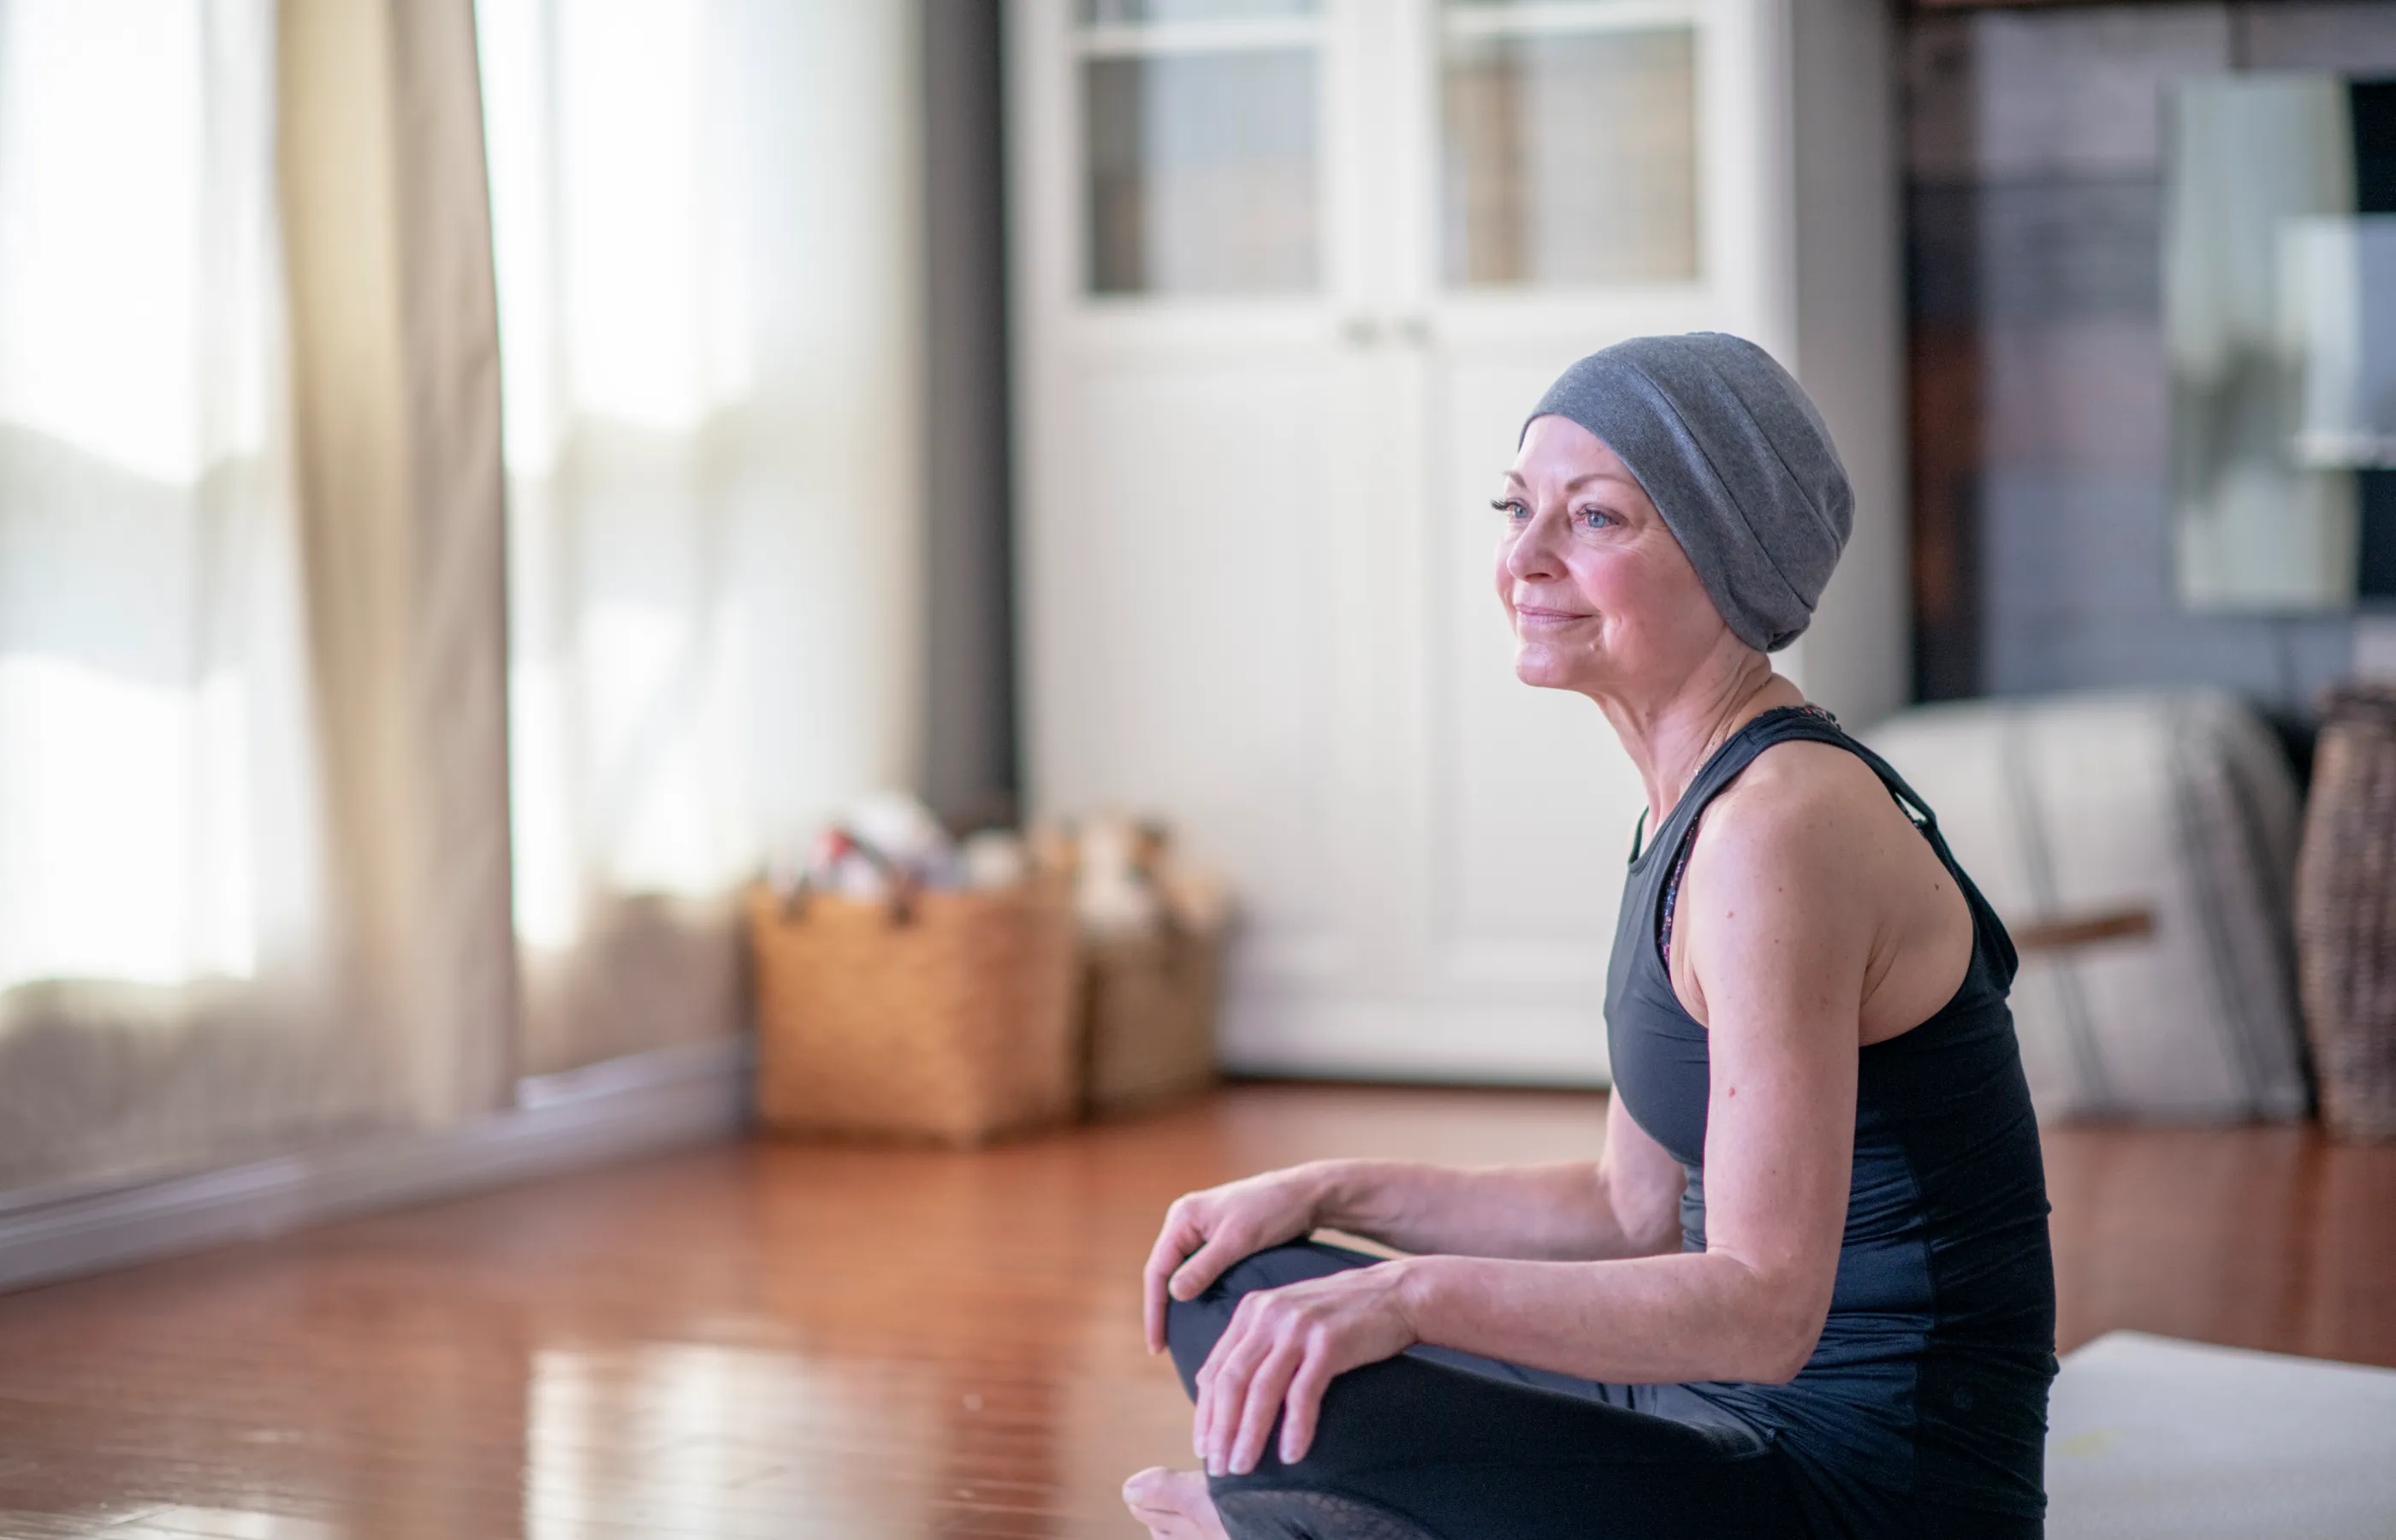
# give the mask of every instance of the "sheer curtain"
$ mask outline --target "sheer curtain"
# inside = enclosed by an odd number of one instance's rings
[[[742,1006],[733,894],[770,856],[859,790],[917,780],[920,416],[916,7],[812,0],[0,0],[0,1191],[13,1203],[72,1188],[222,1164],[366,1130],[449,1124],[504,1108],[517,1075],[735,1030]]]
[[[327,921],[327,843],[292,484],[285,313],[275,191],[275,24],[272,0],[163,0],[105,7],[77,0],[0,0],[0,1188],[84,1181],[218,1162],[385,1117],[376,1044],[346,1029],[335,1006],[338,948]]]
[[[477,8],[499,279],[508,491],[512,829],[526,1069],[535,1072],[736,1029],[741,999],[733,896],[766,859],[859,790],[916,781],[919,261],[915,7],[837,0],[483,0]]]

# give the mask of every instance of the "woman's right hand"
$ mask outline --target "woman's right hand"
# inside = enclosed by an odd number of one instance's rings
[[[1303,1166],[1271,1172],[1181,1196],[1170,1207],[1144,1270],[1144,1315],[1147,1345],[1151,1353],[1165,1350],[1167,1299],[1192,1300],[1232,1265],[1253,1254],[1311,1233],[1315,1228],[1325,1174],[1314,1167]]]

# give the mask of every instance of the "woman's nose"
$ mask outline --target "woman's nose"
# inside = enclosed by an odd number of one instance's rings
[[[1562,566],[1554,549],[1551,521],[1534,515],[1515,536],[1509,549],[1505,564],[1510,575],[1517,578],[1529,579],[1553,577],[1561,572]]]

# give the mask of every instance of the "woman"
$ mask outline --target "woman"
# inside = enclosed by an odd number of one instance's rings
[[[2003,928],[1954,862],[1920,799],[1768,664],[1804,628],[1849,531],[1851,494],[1825,428],[1795,381],[1751,343],[1703,333],[1624,342],[1574,365],[1537,405],[1500,497],[1496,588],[1514,627],[1519,678],[1594,699],[1643,775],[1647,801],[1624,891],[1604,1002],[1616,1088],[1600,1162],[1463,1171],[1375,1160],[1321,1162],[1184,1196],[1171,1207],[1145,1273],[1149,1346],[1170,1348],[1196,1402],[1194,1445],[1206,1472],[1144,1471],[1125,1485],[1132,1510],[1158,1535],[1425,1537],[2034,1536],[2042,1532],[2044,1404],[2053,1371],[2054,1292],[2040,1148],[2005,1001],[2016,958]],[[1319,1226],[1374,1238],[1409,1255],[1388,1261],[1305,1240]]]

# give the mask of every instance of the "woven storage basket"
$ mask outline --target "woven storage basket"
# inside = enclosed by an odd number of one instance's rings
[[[1077,929],[1065,883],[1045,879],[1005,890],[920,893],[902,906],[819,896],[790,904],[763,886],[751,890],[750,914],[759,1025],[758,1108],[761,1122],[776,1132],[973,1143],[1070,1118],[1076,1104]]]
[[[1218,994],[1220,942],[1217,934],[1168,925],[1155,936],[1092,941],[1086,946],[1085,1092],[1088,1110],[1103,1115],[1194,1092],[1212,1083],[1216,1076],[1215,1023]]]
[[[2325,1123],[2339,1135],[2359,1138],[2396,1138],[2396,687],[2348,686],[2332,691],[2325,703],[2296,881],[2295,910],[2300,991]]]

